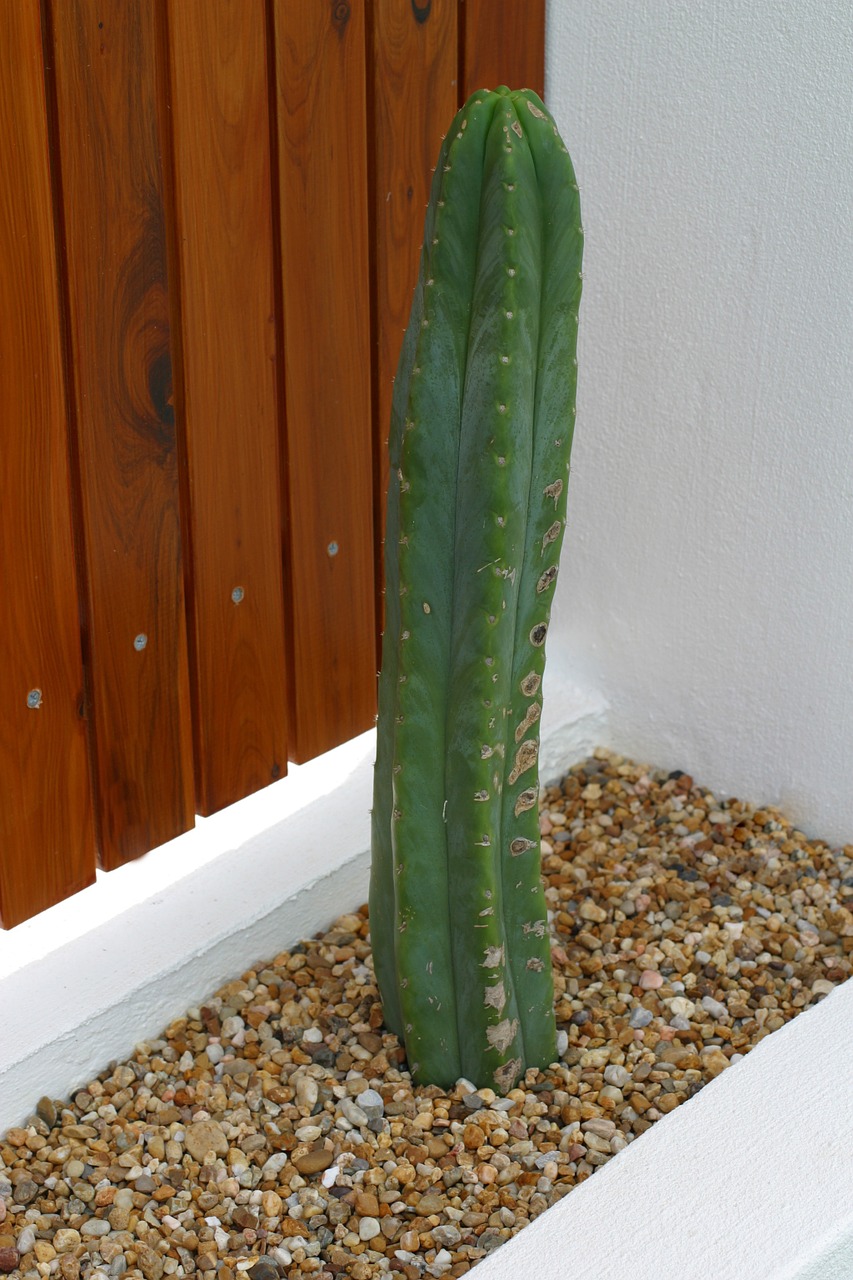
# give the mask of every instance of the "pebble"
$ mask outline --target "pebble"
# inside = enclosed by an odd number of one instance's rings
[[[384,1102],[381,1095],[374,1089],[368,1088],[359,1094],[357,1100],[358,1107],[368,1120],[380,1118],[384,1113]]]
[[[27,1226],[20,1232],[16,1241],[16,1247],[19,1253],[23,1255],[31,1251],[35,1244],[35,1233],[32,1227]]]
[[[556,993],[557,1055],[546,1071],[532,1070],[504,1097],[463,1078],[449,1088],[413,1088],[398,1040],[384,1028],[372,971],[365,909],[337,919],[330,930],[237,976],[76,1092],[70,1100],[40,1098],[30,1119],[0,1137],[0,1271],[30,1280],[113,1280],[209,1274],[225,1280],[347,1276],[355,1280],[460,1276],[601,1167],[698,1089],[747,1055],[755,1044],[850,977],[853,954],[853,845],[838,849],[807,839],[777,810],[718,800],[694,781],[598,751],[544,791],[540,827]]]
[[[334,1151],[321,1148],[309,1151],[296,1157],[293,1162],[299,1173],[309,1175],[321,1172],[329,1167],[334,1161]]]
[[[265,1258],[259,1258],[245,1273],[249,1278],[249,1280],[280,1280],[281,1273],[276,1263]]]
[[[212,1120],[200,1120],[189,1125],[186,1131],[184,1142],[187,1151],[193,1159],[202,1163],[209,1152],[219,1155],[225,1155],[230,1145],[220,1124]]]

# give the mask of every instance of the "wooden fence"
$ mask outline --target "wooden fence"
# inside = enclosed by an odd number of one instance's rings
[[[112,869],[192,827],[195,814],[211,814],[369,726],[374,717],[379,556],[392,380],[415,277],[431,168],[452,113],[473,88],[502,82],[542,89],[545,0],[7,0],[0,5],[0,540],[3,604],[0,655],[0,920],[7,928],[93,882],[96,865]]]

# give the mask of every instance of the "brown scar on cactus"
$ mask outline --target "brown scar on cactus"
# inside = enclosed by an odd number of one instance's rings
[[[541,677],[539,673],[532,671],[524,677],[520,683],[520,688],[525,697],[531,697],[535,695],[539,688],[541,681]]]
[[[537,762],[539,745],[537,741],[529,739],[523,742],[516,753],[514,764],[507,780],[510,785],[514,784],[522,774],[532,767]]]
[[[536,590],[537,594],[541,594],[551,586],[557,577],[558,569],[556,565],[552,565],[543,572],[537,583]]]
[[[533,808],[537,801],[538,795],[537,789],[532,788],[528,788],[519,795],[516,801],[514,810],[516,818],[526,811]]]
[[[542,553],[550,545],[558,539],[562,530],[562,522],[558,520],[553,522],[544,535],[542,541]]]
[[[486,1031],[487,1039],[490,1047],[496,1049],[500,1052],[505,1052],[513,1043],[518,1033],[519,1024],[517,1019],[511,1019],[507,1018],[493,1026],[488,1027]]]
[[[517,1058],[508,1061],[494,1071],[493,1076],[494,1081],[500,1092],[504,1094],[508,1092],[523,1070],[522,1060]]]
[[[497,984],[485,987],[484,998],[484,1006],[496,1009],[498,1013],[502,1012],[506,1004],[507,999],[505,985],[503,981],[499,981]]]
[[[537,842],[524,837],[517,837],[510,842],[510,853],[514,858],[532,849],[537,847]]]
[[[520,722],[515,731],[515,738],[516,742],[520,742],[529,728],[539,720],[541,712],[541,704],[534,702],[528,708],[523,720]]]

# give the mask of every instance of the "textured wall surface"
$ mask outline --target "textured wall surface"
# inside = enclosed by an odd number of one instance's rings
[[[610,746],[663,765],[688,769],[723,793],[782,806],[807,831],[839,842],[853,839],[853,280],[850,215],[853,204],[853,13],[847,1],[696,0],[693,4],[623,0],[551,0],[546,95],[573,156],[581,186],[586,237],[577,428],[566,540],[549,659],[576,681],[600,689],[610,704]]]

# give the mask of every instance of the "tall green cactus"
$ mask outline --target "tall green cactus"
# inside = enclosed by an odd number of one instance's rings
[[[403,1040],[415,1081],[446,1086],[462,1076],[505,1093],[528,1066],[545,1066],[555,1058],[555,1028],[547,914],[541,878],[538,821],[538,734],[546,636],[565,520],[567,471],[573,430],[582,236],[578,191],[570,159],[552,119],[535,93],[502,88],[475,93],[457,115],[442,145],[427,213],[420,272],[399,363],[393,398],[385,556],[386,594],[374,793],[370,911],[373,952],[386,1022]]]

